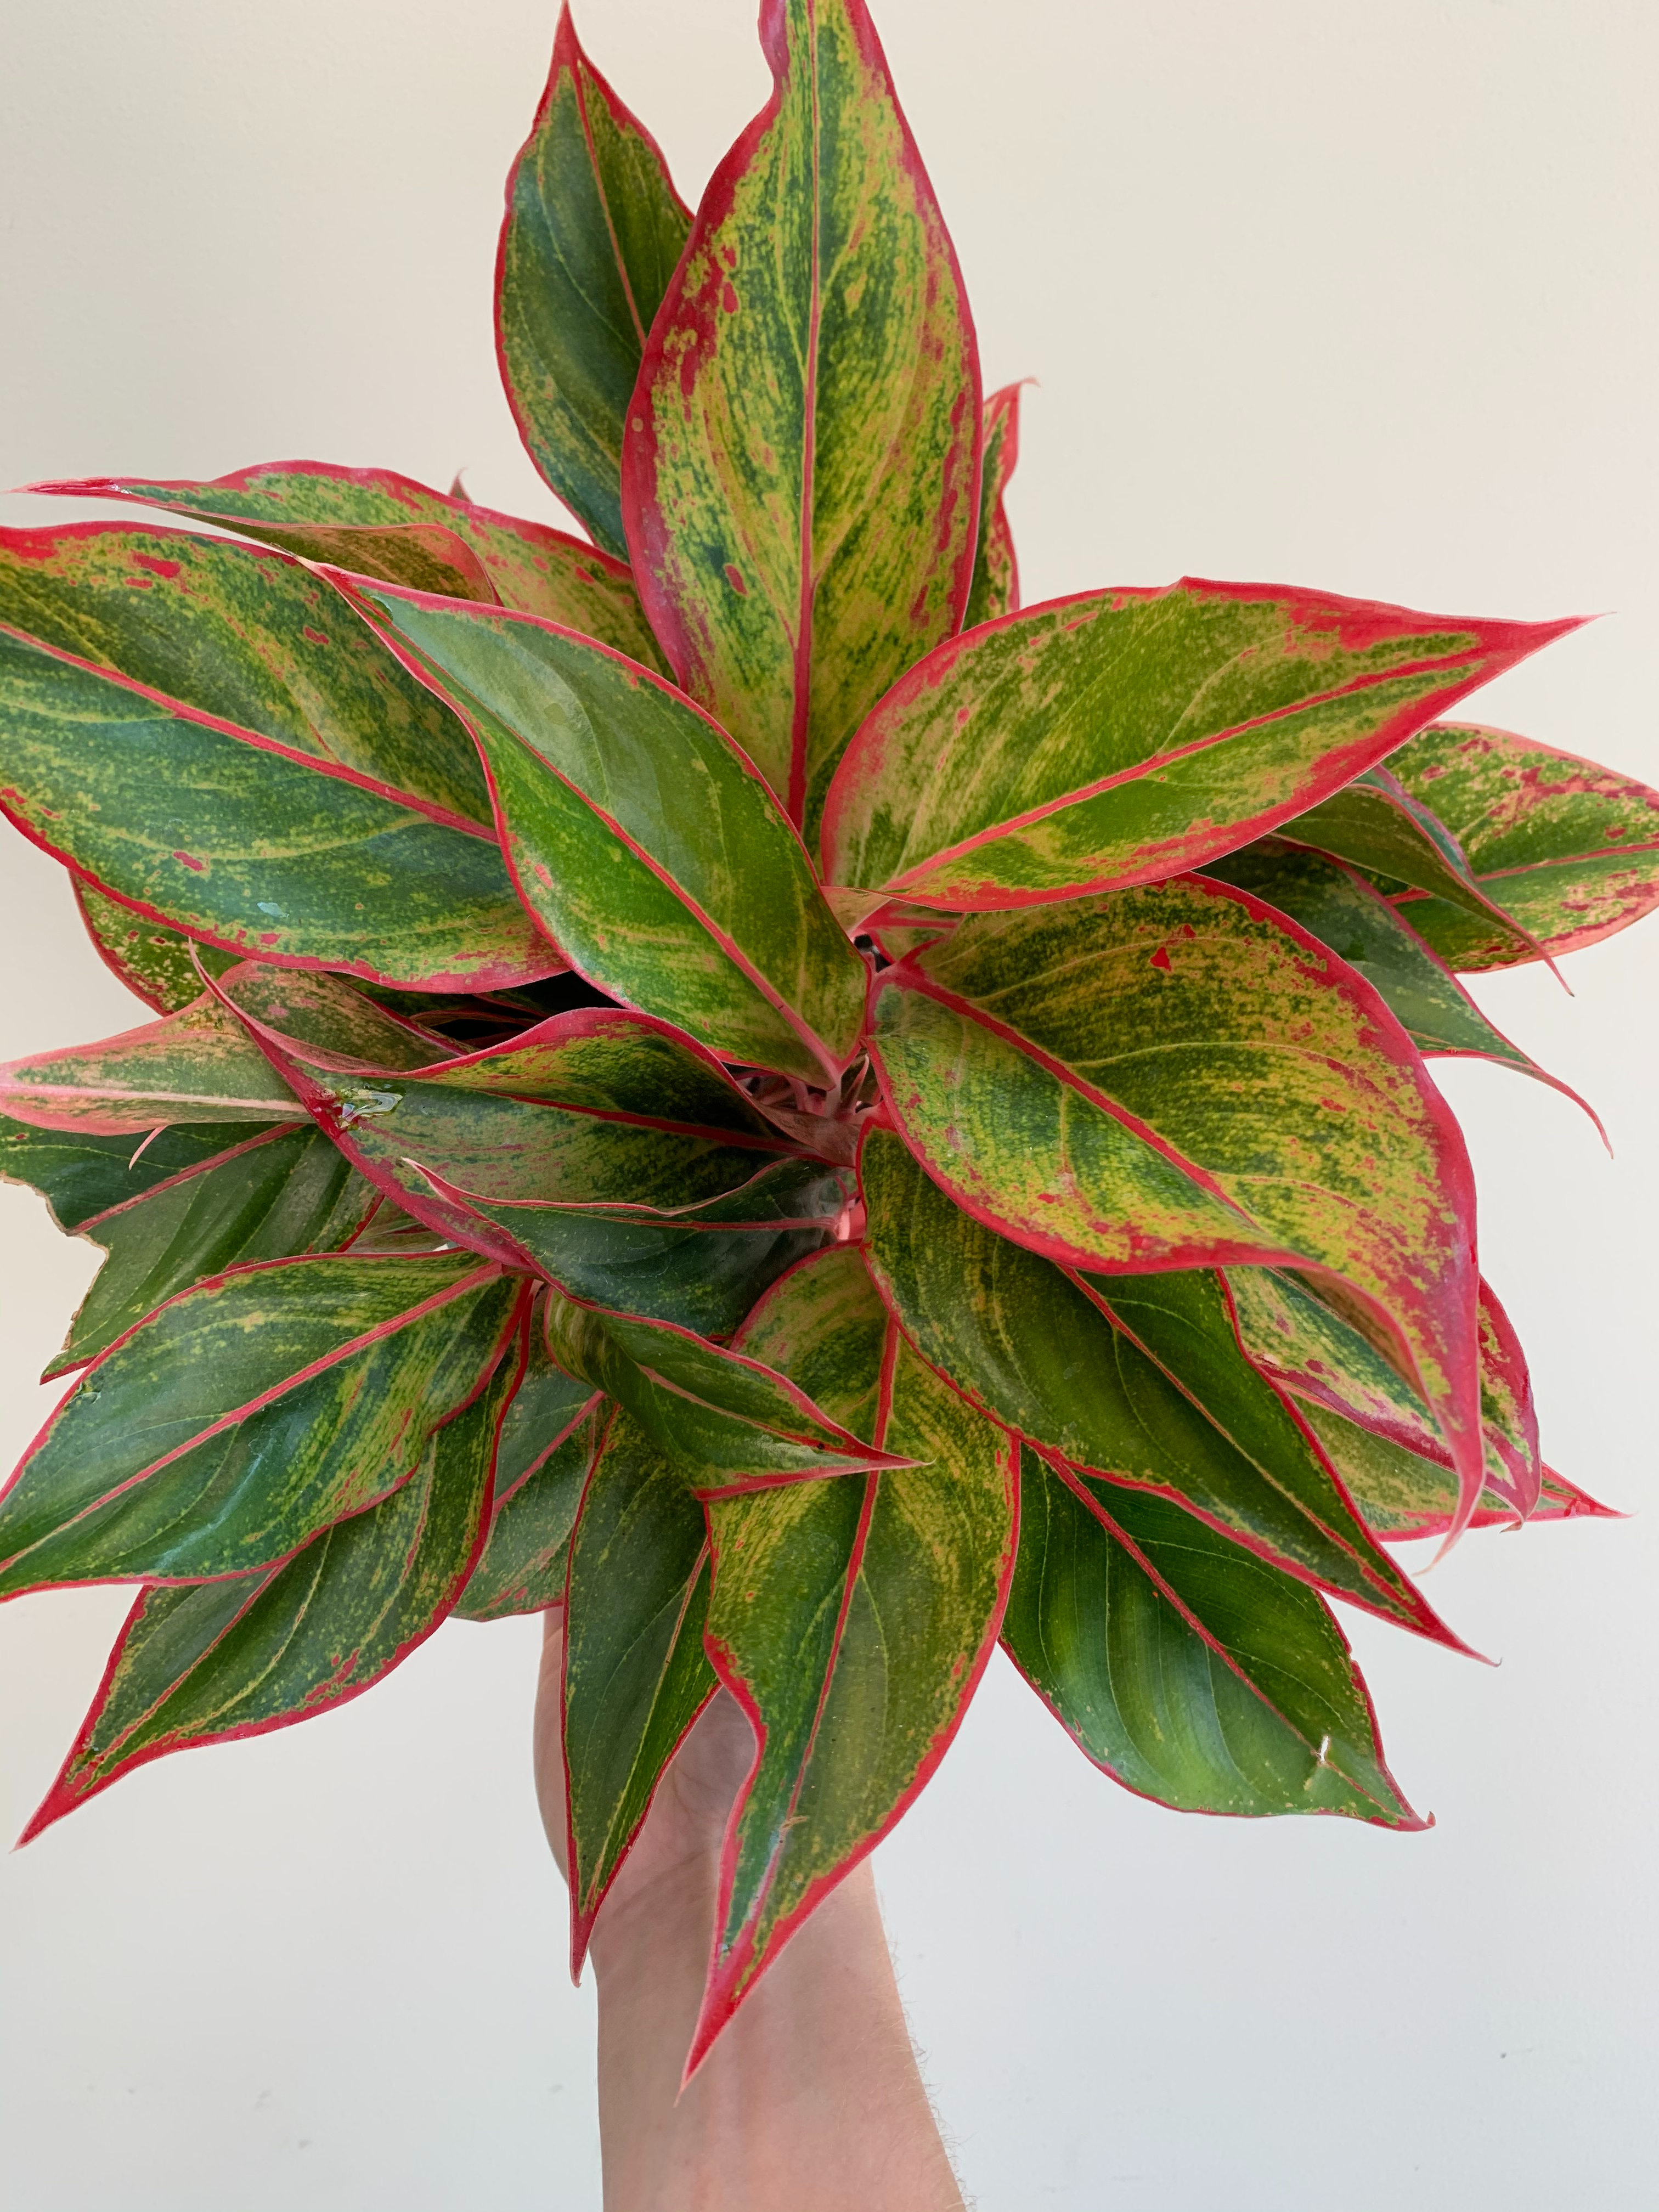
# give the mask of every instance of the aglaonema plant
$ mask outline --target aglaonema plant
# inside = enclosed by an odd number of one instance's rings
[[[0,547],[0,804],[70,873],[94,945],[155,1016],[118,1036],[6,1067],[0,1164],[108,1255],[51,1372],[76,1378],[0,1499],[0,1595],[114,1580],[138,1591],[94,1704],[30,1835],[159,1754],[305,1719],[379,1681],[441,1622],[562,1607],[574,1963],[678,1743],[722,1683],[753,1723],[756,1760],[732,1813],[695,2065],[791,1933],[911,1803],[949,1744],[997,1641],[1090,1759],[1130,1789],[1182,1810],[1419,1823],[1391,1775],[1331,1597],[1459,1649],[1388,1542],[1605,1510],[1542,1461],[1524,1354],[1478,1262],[1469,1160],[1427,1060],[1468,1054],[1540,1076],[1456,979],[1587,946],[1659,904],[1659,795],[1620,775],[1458,715],[1467,695],[1572,626],[1443,616],[1262,583],[1106,586],[1021,610],[1004,495],[1018,449],[1018,388],[984,397],[962,275],[862,0],[765,0],[761,32],[775,89],[689,212],[654,143],[559,24],[550,83],[509,181],[496,286],[500,366],[528,452],[587,540],[380,471],[289,461],[202,483],[100,478],[33,489],[129,501],[181,520],[8,531]]]

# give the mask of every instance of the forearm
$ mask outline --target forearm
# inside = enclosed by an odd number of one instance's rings
[[[663,1778],[651,1812],[596,1920],[590,1954],[599,1995],[599,2097],[606,2212],[962,2212],[963,2203],[915,2064],[867,1863],[855,1869],[783,1949],[726,2027],[683,2094],[679,2087],[702,1998],[714,1920],[720,1843],[728,1811],[753,1756],[753,1736],[733,1700],[713,1700]],[[562,1869],[566,1802],[559,1734],[562,1620],[548,1614],[537,1723],[537,1780],[549,1839]]]
[[[868,1865],[857,1869],[800,1931],[754,1990],[684,2093],[676,2096],[699,2003],[715,1899],[713,1863],[686,1868],[629,1905],[608,1930],[602,1912],[593,1947],[599,1997],[599,2106],[606,2212],[959,2212],[963,2202],[939,2136],[910,2046]]]

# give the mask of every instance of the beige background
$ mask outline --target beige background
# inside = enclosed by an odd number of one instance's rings
[[[1029,596],[1193,573],[1296,580],[1461,613],[1610,615],[1485,696],[1489,717],[1655,779],[1655,14],[1614,0],[885,0],[881,27],[967,268],[991,383],[1036,374],[1012,509]],[[1403,1785],[1440,1825],[1415,1840],[1328,1823],[1206,1823],[1144,1806],[1091,1771],[1000,1665],[934,1785],[878,1862],[914,2021],[968,2185],[987,2209],[1531,2212],[1650,2201],[1658,1738],[1652,1660],[1658,1546],[1652,1512],[1632,1521],[1473,1539],[1432,1577],[1435,1601],[1502,1668],[1462,1663],[1363,1620],[1353,1626]],[[572,1994],[560,1966],[560,1893],[537,1834],[525,1757],[534,1626],[450,1627],[369,1698],[281,1737],[154,1765],[0,1869],[0,2188],[21,2212],[441,2212],[598,2206],[588,1990]],[[294,454],[392,465],[507,507],[548,514],[494,380],[488,294],[501,177],[532,112],[552,29],[552,0],[4,0],[0,481],[105,471],[196,476]],[[1617,1503],[1652,1508],[1659,1158],[1652,1123],[1659,924],[1572,962],[1573,999],[1534,972],[1485,985],[1488,1010],[1604,1111],[1618,1162],[1560,1097],[1483,1066],[1446,1073],[1479,1164],[1487,1267],[1531,1346],[1551,1456]],[[765,91],[747,0],[585,0],[585,37],[663,139],[689,195]],[[15,1834],[53,1775],[125,1602],[94,1590],[0,1609],[0,1826]],[[105,1034],[140,1017],[80,939],[58,870],[3,832],[5,1054]],[[91,1269],[27,1193],[3,1190],[3,1447],[21,1449],[45,1410],[37,1374]],[[10,523],[70,519],[58,505],[11,498]]]

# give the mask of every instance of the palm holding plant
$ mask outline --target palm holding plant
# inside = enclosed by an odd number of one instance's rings
[[[856,0],[771,0],[762,22],[776,90],[689,213],[653,145],[561,26],[547,94],[511,181],[497,290],[502,372],[527,447],[591,544],[376,471],[281,464],[210,483],[80,483],[253,542],[147,524],[7,533],[0,554],[0,780],[9,818],[71,868],[94,941],[159,1018],[124,1036],[7,1069],[0,1164],[110,1254],[53,1372],[85,1372],[0,1501],[0,1593],[112,1578],[141,1585],[103,1688],[32,1833],[148,1758],[305,1717],[376,1681],[441,1621],[563,1607],[562,1726],[576,1961],[677,1745],[722,1681],[750,1715],[759,1752],[732,1814],[695,2067],[791,1933],[901,1814],[944,1753],[998,1638],[1089,1755],[1133,1789],[1187,1810],[1332,1813],[1411,1827],[1326,1592],[1455,1644],[1384,1540],[1598,1509],[1541,1461],[1523,1354],[1477,1266],[1468,1157],[1423,1055],[1468,1053],[1540,1072],[1481,1016],[1455,974],[1558,955],[1626,925],[1658,901],[1659,796],[1591,765],[1449,716],[1470,691],[1571,625],[1466,621],[1260,585],[1101,589],[1021,612],[1002,494],[1017,455],[1018,390],[983,398],[961,276],[866,15]]]

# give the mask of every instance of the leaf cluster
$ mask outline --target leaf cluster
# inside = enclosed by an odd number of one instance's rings
[[[1468,693],[1571,626],[1448,617],[1260,583],[1097,589],[1022,610],[1005,495],[1018,456],[1018,387],[984,398],[962,276],[862,0],[766,0],[762,30],[775,90],[688,210],[652,140],[560,24],[547,90],[509,179],[496,285],[501,369],[526,447],[585,539],[374,470],[283,462],[204,483],[102,479],[36,489],[125,500],[174,519],[0,532],[0,806],[70,870],[91,939],[154,1018],[121,1036],[0,1070],[0,1166],[108,1256],[51,1371],[76,1379],[0,1499],[0,1594],[116,1580],[138,1591],[93,1710],[31,1833],[161,1753],[297,1722],[377,1682],[441,1622],[562,1607],[575,1958],[678,1743],[720,1683],[751,1718],[757,1759],[732,1813],[696,2061],[794,1928],[902,1814],[945,1752],[998,1640],[1087,1756],[1129,1788],[1176,1808],[1239,1815],[1318,1811],[1412,1828],[1331,1599],[1455,1646],[1388,1543],[1604,1509],[1543,1463],[1524,1353],[1479,1267],[1468,1157],[1426,1060],[1458,1054],[1541,1076],[1457,978],[1588,945],[1659,904],[1659,795],[1607,769],[1452,715]]]

